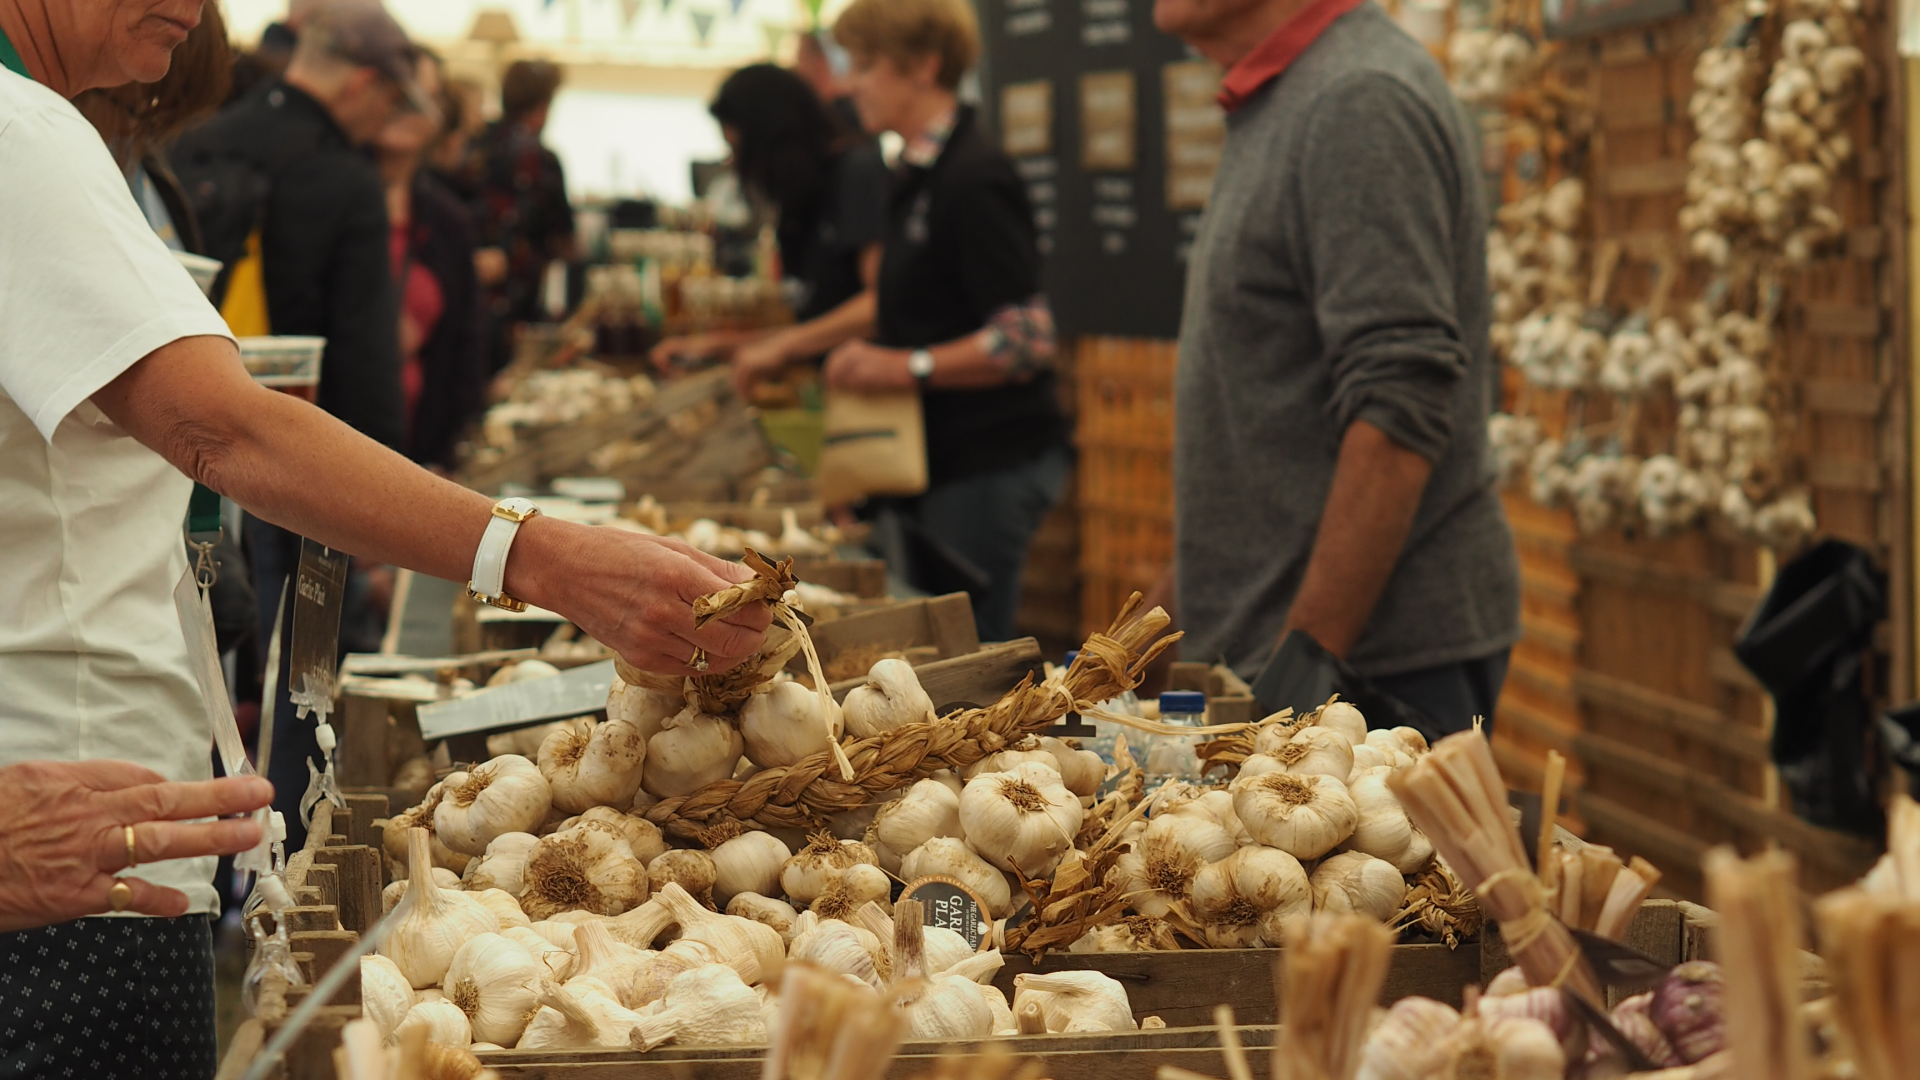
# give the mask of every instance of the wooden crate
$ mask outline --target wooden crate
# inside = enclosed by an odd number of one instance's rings
[[[886,596],[888,588],[886,564],[882,560],[868,559],[845,560],[830,558],[795,558],[794,572],[798,580],[818,585],[861,598],[878,598]]]
[[[938,597],[900,601],[850,614],[831,621],[817,621],[809,630],[820,661],[829,679],[837,682],[864,677],[867,668],[884,653],[905,652],[910,663],[919,664],[977,653],[981,644],[974,621],[970,598],[964,592]],[[787,668],[797,674],[806,671],[806,657],[797,655]]]
[[[1173,376],[1178,350],[1173,342],[1094,337],[1081,339],[1076,347],[1077,439],[1080,454],[1076,490],[1080,538],[1081,636],[1106,628],[1132,591],[1149,591],[1171,563],[1173,552]]]

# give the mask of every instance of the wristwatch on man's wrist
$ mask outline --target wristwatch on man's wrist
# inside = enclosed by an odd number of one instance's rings
[[[912,351],[908,359],[908,371],[922,388],[927,387],[936,367],[936,362],[932,353],[924,348]]]
[[[541,513],[536,504],[526,498],[506,498],[497,503],[476,552],[468,593],[474,599],[506,610],[518,612],[527,610],[527,603],[507,595],[504,589],[504,579],[509,551],[522,523]]]

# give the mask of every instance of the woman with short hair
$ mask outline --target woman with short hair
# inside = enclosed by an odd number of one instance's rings
[[[969,581],[982,638],[999,641],[1013,637],[1025,557],[1034,532],[1060,496],[1072,467],[1067,424],[1056,400],[1054,324],[1042,288],[1037,229],[1023,182],[971,107],[959,103],[956,90],[979,56],[979,28],[968,0],[854,0],[833,28],[852,58],[851,93],[869,131],[892,131],[906,141],[891,198],[878,289],[874,339],[843,344],[829,359],[825,374],[830,387],[856,391],[919,389],[923,402],[930,486],[926,493],[894,508],[903,537],[891,553],[917,585],[941,590]]]

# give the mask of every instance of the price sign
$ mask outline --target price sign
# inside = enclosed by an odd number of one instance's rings
[[[919,880],[909,885],[900,899],[920,900],[925,910],[924,925],[945,927],[959,934],[976,950],[983,950],[991,939],[992,924],[987,907],[978,896],[957,882],[946,878],[932,877]]]

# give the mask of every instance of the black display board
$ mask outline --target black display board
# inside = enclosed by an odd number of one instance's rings
[[[987,47],[981,88],[987,116],[1028,184],[1047,257],[1046,285],[1061,333],[1173,338],[1178,332],[1188,251],[1211,174],[1208,145],[1217,159],[1220,120],[1210,98],[1217,75],[1179,41],[1154,29],[1151,0],[976,0]],[[1173,174],[1180,208],[1169,205],[1169,129],[1187,167]],[[1168,86],[1174,87],[1175,111],[1168,113]]]

